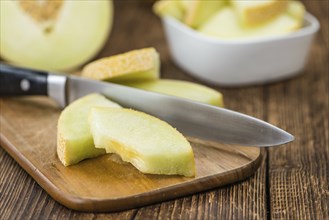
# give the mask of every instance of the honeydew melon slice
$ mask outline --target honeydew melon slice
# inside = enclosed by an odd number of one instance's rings
[[[164,16],[170,16],[175,18],[181,21],[184,15],[185,9],[183,6],[184,5],[179,2],[181,1],[173,0],[161,0],[154,3],[153,8],[154,13],[161,17]]]
[[[212,0],[210,1],[198,0],[194,0],[187,4],[187,6],[186,13],[184,19],[184,23],[193,28],[197,28],[205,22],[222,7],[225,5],[226,1],[216,1]]]
[[[125,85],[154,92],[162,93],[165,94],[179,97],[189,99],[200,102],[221,107],[223,107],[223,97],[221,93],[211,88],[198,84],[190,82],[178,80],[161,79],[157,80],[148,81],[140,82],[133,82],[125,83]]]
[[[101,1],[87,0],[82,1],[62,0],[36,0],[4,1],[0,0],[0,54],[3,59],[15,63],[25,66],[41,69],[60,70],[68,70],[76,68],[97,54],[106,41],[110,32],[112,23],[112,1],[108,0]]]
[[[185,12],[191,3],[193,1],[189,0],[179,0],[178,2],[184,10],[184,12]]]
[[[288,3],[287,12],[289,15],[293,17],[299,21],[300,21],[301,25],[303,24],[303,21],[306,9],[302,2],[298,1],[289,1]]]
[[[301,27],[301,22],[297,19],[291,16],[286,13],[284,13],[273,20],[263,25],[254,27],[245,27],[241,25],[232,8],[231,7],[227,7],[221,10],[199,29],[200,32],[208,35],[222,39],[230,39],[247,38],[256,37],[275,36],[290,33],[297,30]]]
[[[94,139],[95,147],[106,150],[107,153],[117,153],[123,160],[132,164],[139,170],[144,173],[151,174],[182,175],[190,177],[195,175],[195,166],[193,152],[189,143],[182,134],[165,122],[159,119],[144,113],[128,109],[110,108],[98,107],[92,109],[89,118],[90,129]]]
[[[286,10],[287,6],[287,1],[285,0],[232,0],[232,5],[233,5],[238,16],[243,25],[249,26],[260,25],[258,24],[263,24],[270,21],[275,18],[281,14]]]
[[[99,94],[90,94],[75,101],[65,108],[62,112],[60,116],[58,121],[57,134],[57,153],[60,160],[65,166],[73,165],[85,159],[90,158],[96,157],[106,153],[104,149],[98,149],[94,147],[93,139],[89,127],[88,120],[88,116],[92,107],[99,106],[104,106],[114,108],[121,108],[118,104],[110,101],[103,96]]]
[[[120,54],[100,59],[90,63],[84,67],[82,72],[82,76],[93,79],[100,80],[108,80],[114,82],[123,82],[133,80],[147,80],[160,78],[159,77],[160,59],[158,54],[154,48],[145,48],[143,49],[135,50]]]

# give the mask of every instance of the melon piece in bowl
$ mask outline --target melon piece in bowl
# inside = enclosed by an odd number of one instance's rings
[[[185,8],[183,4],[176,0],[159,0],[161,1],[156,1],[154,5],[153,6],[153,11],[159,16],[171,16],[179,20],[182,20],[183,17],[185,12]]]
[[[221,0],[219,1],[213,0],[209,1],[199,0],[194,0],[186,4],[186,12],[184,18],[184,23],[193,28],[197,28],[200,26],[210,18],[211,18],[213,14],[214,14],[226,4],[226,1]]]
[[[98,53],[105,43],[111,30],[112,20],[112,1],[108,0],[99,1],[87,0],[82,1],[60,0],[34,0],[4,1],[0,0],[0,53],[1,57],[7,61],[34,68],[52,70],[68,70],[76,68],[90,59]]]
[[[248,27],[242,26],[235,14],[234,9],[230,7],[225,7],[216,14],[210,19],[204,25],[200,27],[199,31],[205,34],[223,39],[236,39],[256,37],[257,38],[268,36],[276,36],[285,34],[293,32],[297,30],[301,27],[301,21],[287,13],[286,11],[274,19],[264,24],[256,26]]]
[[[88,120],[88,116],[92,107],[100,106],[104,106],[114,108],[120,108],[119,105],[107,99],[103,96],[99,94],[95,93],[83,97],[75,101],[65,108],[60,115],[58,122],[57,129],[57,153],[59,158],[63,165],[67,166],[75,164],[85,159],[90,158],[96,157],[106,153],[104,149],[98,149],[94,147],[93,139],[89,127]]]
[[[268,22],[275,18],[281,14],[286,10],[288,1],[284,0],[232,0],[232,3],[241,23],[247,26],[251,26],[258,25]]]
[[[288,3],[287,12],[289,15],[293,17],[299,21],[300,21],[302,27],[303,24],[303,20],[306,12],[306,9],[303,3],[299,1],[289,1]]]
[[[90,129],[94,139],[95,147],[106,150],[107,153],[115,153],[119,155],[121,159],[134,165],[140,172],[151,174],[182,175],[190,177],[195,175],[195,167],[193,151],[189,143],[181,133],[165,122],[150,115],[130,109],[97,107],[92,109],[89,118]]]

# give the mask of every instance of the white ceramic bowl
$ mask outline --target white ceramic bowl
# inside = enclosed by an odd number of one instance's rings
[[[290,77],[300,73],[305,65],[312,41],[313,37],[318,30],[320,25],[315,17],[308,13],[304,17],[304,27],[297,31],[286,35],[253,39],[229,40],[222,40],[207,36],[196,31],[170,17],[164,17],[162,21],[172,57],[176,64],[184,70],[194,76],[211,84],[215,84],[227,86],[236,86],[267,83]]]

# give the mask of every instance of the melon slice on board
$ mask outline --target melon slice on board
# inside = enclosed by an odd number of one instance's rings
[[[97,107],[92,109],[89,118],[90,129],[94,139],[95,147],[105,149],[107,153],[115,153],[119,155],[122,160],[129,162],[135,166],[139,170],[144,173],[153,174],[157,174],[195,176],[195,167],[193,151],[189,143],[181,133],[165,122],[150,115],[130,109]]]
[[[100,59],[90,63],[84,67],[82,72],[82,76],[93,79],[98,80],[107,80],[113,82],[138,81],[136,80],[150,80],[159,78],[160,60],[159,55],[154,48],[145,48],[143,49],[139,49],[116,55]]]
[[[94,145],[92,136],[90,132],[88,121],[88,116],[92,107],[99,106],[103,106],[115,108],[121,108],[118,104],[110,101],[103,96],[95,93],[83,97],[75,101],[65,108],[62,112],[60,116],[58,121],[57,138],[57,153],[60,160],[65,166],[75,164],[85,159],[90,158],[96,157],[106,153],[105,150],[95,148]]]
[[[149,91],[161,93],[188,99],[208,104],[217,106],[222,107],[224,106],[223,101],[223,97],[221,93],[211,88],[195,83],[180,80],[162,79],[157,80],[125,83],[125,85],[132,87]]]
[[[39,0],[1,1],[0,2],[0,53],[1,57],[7,61],[34,68],[52,70],[68,70],[76,68],[90,59],[98,53],[105,43],[111,30],[113,9],[112,1],[108,0],[99,1],[89,0],[80,1],[64,0],[57,0],[51,1]]]

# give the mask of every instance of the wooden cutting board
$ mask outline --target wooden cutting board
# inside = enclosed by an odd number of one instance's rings
[[[0,99],[1,112],[0,116],[1,140],[0,144],[38,183],[52,197],[63,205],[76,210],[87,211],[117,211],[132,208],[166,200],[190,194],[221,186],[245,179],[254,173],[260,165],[262,154],[259,148],[249,147],[234,147],[222,144],[216,144],[190,139],[194,150],[197,175],[193,178],[179,176],[147,175],[141,173],[131,165],[120,161],[112,155],[105,155],[97,158],[86,160],[76,165],[64,167],[56,156],[56,126],[60,111],[52,101],[43,97],[24,98],[14,98]]]

